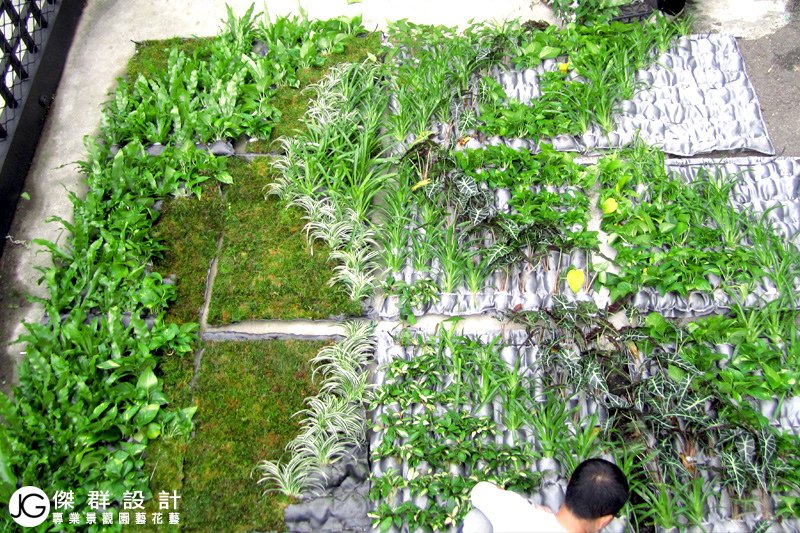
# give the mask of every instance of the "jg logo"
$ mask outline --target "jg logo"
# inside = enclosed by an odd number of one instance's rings
[[[41,489],[31,486],[23,486],[13,493],[9,502],[9,511],[13,520],[22,527],[34,527],[43,523],[48,517],[50,510],[50,501],[47,496]]]

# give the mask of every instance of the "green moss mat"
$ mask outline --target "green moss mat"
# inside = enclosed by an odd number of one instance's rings
[[[305,223],[298,209],[286,209],[277,197],[267,195],[267,186],[272,180],[268,158],[248,163],[238,160],[231,161],[230,170],[235,182],[226,189],[227,212],[223,240],[209,313],[209,323],[220,324],[252,319],[319,319],[337,316],[357,316],[361,314],[360,304],[351,300],[340,287],[330,287],[328,283],[332,276],[332,263],[328,261],[327,247],[319,243],[309,247],[303,229]]]
[[[155,228],[156,237],[163,242],[166,249],[163,257],[156,265],[156,269],[165,276],[174,275],[177,281],[177,298],[169,307],[168,320],[179,323],[199,321],[199,314],[204,298],[207,271],[216,251],[218,239],[222,232],[225,212],[222,199],[218,185],[208,183],[203,189],[201,197],[173,198],[167,200]]]
[[[134,80],[140,75],[147,77],[162,73],[166,68],[170,52],[174,47],[190,55],[196,53],[202,54],[207,45],[213,41],[216,37],[202,38],[181,38],[177,37],[163,40],[150,40],[137,42],[135,54],[129,61],[126,71],[126,75],[129,80]]]
[[[181,529],[185,531],[223,531],[230,532],[283,530],[283,508],[290,502],[285,496],[272,494],[262,496],[263,488],[256,483],[259,475],[252,470],[260,460],[281,458],[285,445],[298,433],[300,420],[291,416],[304,407],[303,400],[317,392],[311,379],[309,361],[325,344],[320,342],[270,341],[266,342],[223,342],[206,344],[194,393],[194,402],[198,409],[195,419],[195,433],[191,439],[163,439],[148,447],[147,470],[151,475],[151,488],[153,492],[178,490],[181,496],[180,507]],[[187,400],[181,384],[186,382],[186,366],[162,366],[170,397],[175,393]]]
[[[230,343],[209,344],[205,352],[195,392],[195,401],[198,406],[195,437],[189,442],[184,467],[184,504],[185,526],[189,529],[212,531],[243,531],[281,529],[283,522],[283,509],[288,501],[282,496],[261,497],[262,488],[255,483],[257,476],[251,477],[252,468],[261,460],[280,458],[286,444],[298,433],[300,420],[291,416],[303,407],[303,399],[316,393],[311,381],[309,361],[324,344],[320,343],[286,342]]]
[[[273,104],[281,113],[281,118],[275,126],[269,139],[250,142],[246,146],[246,151],[250,153],[267,153],[278,150],[280,147],[277,141],[280,137],[292,136],[303,127],[302,119],[313,96],[311,92],[305,90],[308,86],[318,82],[329,70],[331,66],[339,63],[364,61],[370,55],[379,56],[381,52],[381,35],[378,31],[359,36],[348,42],[343,53],[330,55],[326,66],[322,67],[301,69],[296,73],[301,86],[296,88],[288,87],[281,87],[275,92]]]

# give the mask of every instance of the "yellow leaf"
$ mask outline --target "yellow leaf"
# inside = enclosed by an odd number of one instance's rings
[[[585,275],[583,271],[579,269],[572,269],[567,273],[566,278],[567,282],[573,292],[577,294],[581,289],[585,281]]]
[[[425,179],[418,182],[413,186],[411,190],[415,191],[429,184],[430,183],[430,179]]]
[[[639,359],[639,352],[637,347],[634,343],[629,341],[628,343],[627,341],[627,346],[632,355],[634,359]]]
[[[618,202],[613,198],[609,198],[602,202],[601,207],[604,214],[610,214],[614,212],[618,209]]]
[[[567,74],[568,70],[569,70],[570,64],[568,63],[559,63],[558,67],[560,72],[563,74]]]

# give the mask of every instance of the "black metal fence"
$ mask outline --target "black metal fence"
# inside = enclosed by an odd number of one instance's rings
[[[55,93],[67,55],[85,0],[0,0],[0,49],[2,56],[0,67],[0,251],[2,252],[15,209],[43,127],[45,117]]]
[[[0,49],[3,53],[0,69],[2,76],[0,80],[0,98],[2,98],[2,117],[0,121],[0,140],[8,136],[8,124],[15,119],[23,94],[25,84],[30,78],[30,69],[42,45],[42,31],[48,27],[49,20],[55,11],[55,0],[0,0]]]

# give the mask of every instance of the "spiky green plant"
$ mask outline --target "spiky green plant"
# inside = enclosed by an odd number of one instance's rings
[[[298,453],[293,455],[288,461],[283,463],[276,461],[261,461],[255,469],[261,472],[261,476],[256,483],[260,484],[272,485],[264,490],[265,494],[272,492],[281,492],[286,495],[299,498],[310,492],[320,492],[323,487],[318,463],[309,455]]]
[[[301,456],[306,456],[312,459],[316,465],[322,466],[329,465],[335,462],[340,458],[350,449],[350,445],[336,434],[330,434],[319,430],[313,427],[309,427],[294,439],[287,447],[291,453]]]

